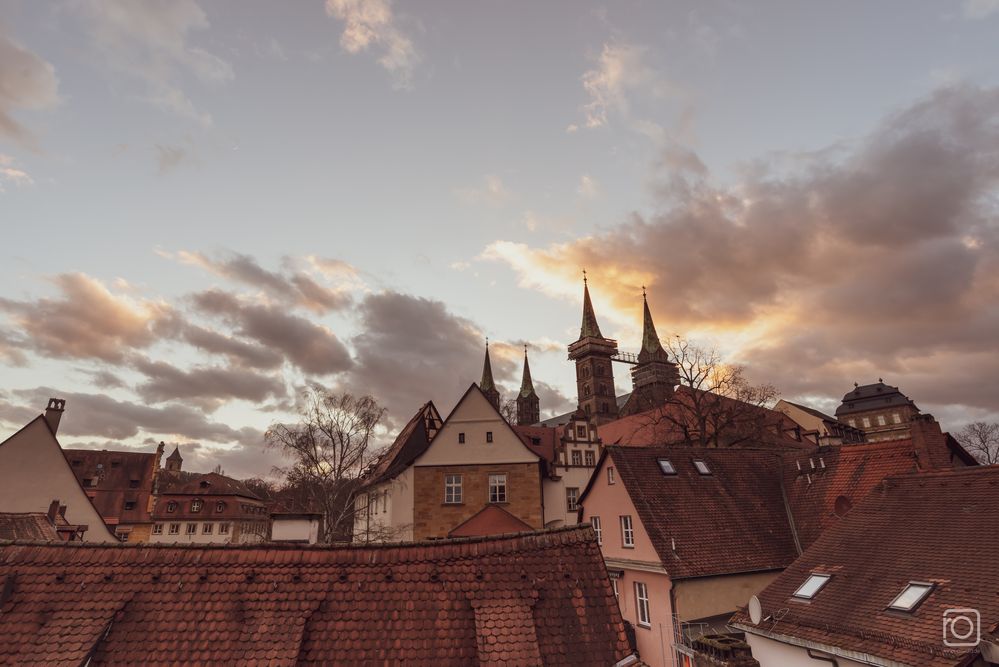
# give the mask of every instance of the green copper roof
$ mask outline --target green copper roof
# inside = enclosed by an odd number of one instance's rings
[[[519,396],[526,398],[536,394],[533,384],[528,359],[527,350],[525,345],[525,349],[523,377]]]
[[[483,369],[482,378],[479,384],[480,389],[484,392],[490,390],[496,390],[492,373],[489,352],[488,343],[487,341]]]

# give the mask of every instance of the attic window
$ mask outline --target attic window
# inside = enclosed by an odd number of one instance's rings
[[[458,443],[460,444],[464,444],[465,442],[465,433],[463,432],[459,432],[458,435]]]
[[[827,584],[832,575],[812,573],[800,587],[793,593],[793,597],[808,600],[813,599],[818,592]]]
[[[933,589],[933,584],[916,582],[910,582],[905,588],[893,601],[889,606],[889,609],[897,611],[911,612],[926,598]]]
[[[670,459],[657,459],[657,461],[661,471],[664,475],[677,475],[676,470]]]
[[[124,505],[124,509],[127,510],[131,510],[135,509],[136,505],[136,501],[125,501]]]
[[[492,443],[493,441],[493,432],[491,431],[487,431],[486,434],[486,442],[488,443]]]
[[[202,488],[206,488],[210,486],[210,482],[207,480],[204,480],[200,481],[200,487]]]
[[[705,461],[699,459],[695,459],[693,463],[697,471],[700,475],[707,476],[713,474]]]
[[[138,488],[140,484],[140,481],[136,479],[131,479],[129,482],[129,488]]]
[[[111,463],[111,468],[116,468],[120,467],[121,463],[121,462],[117,460],[113,460]]]

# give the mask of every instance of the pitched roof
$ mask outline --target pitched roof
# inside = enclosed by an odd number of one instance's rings
[[[433,437],[442,425],[441,417],[432,401],[427,401],[403,428],[391,445],[381,456],[367,477],[366,484],[374,484],[393,478],[410,465],[428,448]]]
[[[559,439],[560,429],[546,426],[530,426],[512,425],[513,429],[530,449],[549,463],[553,463],[555,459],[556,444]]]
[[[45,513],[0,513],[0,540],[56,541],[60,539],[55,525],[50,521]]]
[[[448,533],[448,537],[464,537],[496,535],[524,532],[529,532],[534,530],[531,526],[498,505],[487,505],[477,513],[457,526]]]
[[[816,409],[784,399],[781,399],[786,403],[815,417],[824,421],[833,422],[838,422],[839,420],[835,417],[826,414]]]
[[[904,664],[939,667],[961,664],[971,649],[949,649],[942,644],[941,625],[946,609],[972,607],[980,613],[982,629],[992,627],[999,619],[999,578],[995,573],[995,554],[999,552],[999,532],[995,528],[995,508],[999,506],[999,467],[991,466],[958,471],[893,477],[872,491],[840,522],[825,532],[803,555],[759,595],[765,620],[757,627],[742,610],[732,620],[748,631],[805,640],[846,651],[863,653]],[[910,582],[926,582],[935,585],[928,597],[911,612],[888,611],[888,607]],[[832,575],[830,580],[810,601],[800,603],[791,596],[813,571]]]
[[[77,449],[65,449],[64,453],[81,485],[87,479],[95,480],[96,485],[85,486],[88,495],[92,497],[93,503],[105,521],[111,524],[149,522],[148,502],[153,490],[153,476],[159,464],[157,453]],[[131,509],[125,509],[125,502],[135,503]]]
[[[536,396],[536,392],[534,388],[530,370],[527,350],[527,346],[525,344],[524,361],[522,383],[519,393],[519,397],[526,398]]]
[[[487,339],[485,351],[482,376],[479,385],[484,392],[491,391],[496,389],[493,377],[490,360],[488,340]]]
[[[898,387],[887,385],[882,382],[860,386],[844,395],[842,402],[835,411],[837,417],[875,409],[905,405],[915,406],[912,400],[900,392]]]
[[[588,289],[588,284],[584,276],[584,295],[580,339],[583,339],[588,337],[603,338],[596,319]]]
[[[773,452],[744,449],[708,449],[676,446],[658,447],[631,447],[609,446],[605,455],[610,458],[665,569],[673,579],[725,574],[783,569],[795,559],[798,553],[782,495],[779,457]],[[670,459],[676,471],[675,475],[663,475],[658,459]],[[708,464],[711,475],[701,475],[692,464],[696,458]]]
[[[239,496],[255,500],[260,500],[259,496],[254,493],[242,482],[215,472],[197,475],[192,478],[185,476],[174,476],[170,472],[164,471],[161,478],[162,482],[159,495],[200,495],[223,496]]]
[[[655,327],[643,288],[643,332],[642,345],[638,355],[638,362],[643,363],[651,361],[668,361],[668,356],[662,345],[657,333]]]
[[[338,547],[268,546],[249,547],[131,546],[100,547],[26,544],[0,545],[0,588],[12,591],[0,617],[0,664],[82,663],[91,655],[94,663],[163,665],[179,663],[246,664],[252,662],[285,665],[304,663],[462,665],[501,659],[513,664],[610,665],[630,655],[623,622],[591,529],[573,528],[510,536],[377,546]]]

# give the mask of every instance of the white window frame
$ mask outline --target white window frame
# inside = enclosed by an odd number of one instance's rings
[[[882,415],[878,414],[876,418],[877,418],[877,422],[879,426],[886,426],[887,424],[887,420],[885,416],[886,415]]]
[[[218,534],[222,535],[229,534],[229,522],[219,523],[219,527]]]
[[[812,572],[806,579],[794,592],[791,597],[801,600],[811,600],[828,584],[831,579],[831,575],[819,572]]]
[[[197,523],[186,523],[186,535],[197,535]]]
[[[576,466],[582,466],[583,459],[582,456],[582,450],[575,449],[571,451],[571,465]]]
[[[909,581],[901,591],[888,606],[888,610],[906,613],[914,612],[927,598],[933,592],[935,585],[929,582]],[[911,591],[917,591],[921,590],[913,600],[908,604],[900,604],[900,600]]]
[[[488,480],[488,491],[489,503],[507,503],[507,475],[504,473],[494,473],[489,475]]]
[[[612,589],[616,599],[620,600],[619,583],[619,577],[615,576],[611,576]]]
[[[180,535],[180,523],[170,523],[169,528],[169,535]]]
[[[616,483],[615,472],[613,465],[607,468],[607,484],[611,485]]]
[[[601,520],[599,516],[591,516],[589,520],[594,531],[596,538],[597,544],[602,546],[603,543],[602,538],[602,531]]]
[[[199,499],[195,499],[191,501],[190,507],[190,511],[193,513],[200,512],[203,507],[203,501]]]
[[[163,523],[154,523],[152,530],[152,534],[157,535],[163,535]]]
[[[635,603],[636,605],[636,619],[638,625],[647,628],[651,628],[651,619],[647,585],[643,582],[634,582],[636,597]]]
[[[870,418],[868,417],[863,417],[862,419],[862,423],[864,428],[870,428],[871,426]]]
[[[898,412],[894,412],[893,414],[892,412],[892,420],[893,424],[901,424],[901,417],[899,413]]]
[[[622,544],[622,548],[634,548],[635,546],[633,521],[631,515],[620,515],[620,521]]]
[[[596,459],[595,452],[589,449],[584,452],[584,465],[587,467],[594,467],[596,463]]]
[[[568,513],[578,511],[579,507],[578,503],[579,497],[579,487],[566,487],[566,505]]]
[[[205,522],[202,527],[202,534],[209,535],[213,534],[214,530],[214,524],[210,522]]]
[[[454,505],[463,504],[463,480],[461,474],[446,474],[444,477],[444,504]]]

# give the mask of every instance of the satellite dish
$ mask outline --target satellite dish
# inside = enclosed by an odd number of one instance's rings
[[[748,608],[750,618],[753,624],[759,624],[762,619],[762,606],[759,599],[755,594],[749,599]]]

